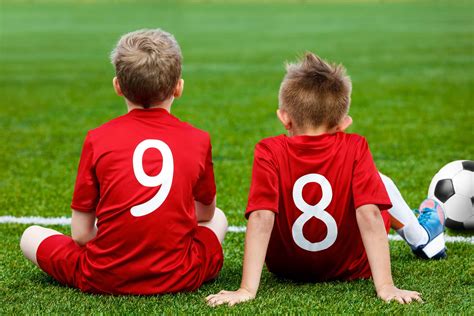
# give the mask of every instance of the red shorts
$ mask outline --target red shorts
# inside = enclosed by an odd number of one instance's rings
[[[78,276],[79,268],[79,259],[86,249],[79,246],[73,241],[71,237],[64,235],[52,235],[41,242],[38,248],[36,255],[37,261],[40,268],[59,282],[65,285],[76,287],[80,287],[76,278]]]
[[[53,235],[42,241],[38,248],[36,255],[38,264],[40,268],[59,282],[65,285],[77,288],[87,292],[116,294],[113,288],[106,292],[96,290],[88,284],[83,284],[81,259],[85,254],[87,248],[78,246],[69,236],[63,235]],[[198,287],[203,283],[211,280],[217,277],[223,265],[223,254],[222,247],[217,237],[212,230],[206,227],[198,226],[194,238],[194,242],[198,251],[198,255],[200,263],[199,282]],[[197,287],[186,284],[182,284],[183,290],[193,290]]]
[[[200,255],[201,253],[203,271],[202,275],[204,276],[202,283],[215,279],[218,275],[223,265],[224,259],[222,246],[214,232],[210,229],[202,226],[198,226],[194,239],[194,241],[200,250]]]

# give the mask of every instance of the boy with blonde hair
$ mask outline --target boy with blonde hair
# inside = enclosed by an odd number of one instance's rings
[[[87,133],[83,148],[72,203],[72,238],[53,230],[37,226],[28,227],[22,236],[20,245],[25,256],[58,281],[86,292],[109,294],[133,294],[146,295],[195,290],[205,282],[216,277],[223,264],[222,242],[227,228],[225,213],[216,208],[216,190],[214,178],[210,138],[207,133],[179,120],[170,113],[173,100],[181,96],[184,84],[181,74],[181,50],[173,36],[159,29],[141,30],[124,35],[119,41],[111,56],[116,72],[113,82],[115,92],[125,100],[129,112]]]
[[[264,261],[270,272],[283,277],[303,281],[349,280],[372,277],[378,297],[386,301],[395,300],[401,303],[409,303],[413,300],[421,300],[420,293],[396,288],[392,280],[387,233],[391,224],[408,243],[416,255],[425,258],[444,258],[445,254],[443,233],[444,215],[441,208],[433,200],[426,200],[420,207],[421,214],[417,220],[392,181],[377,171],[366,140],[361,136],[343,132],[353,122],[348,114],[350,102],[351,82],[342,65],[331,65],[309,52],[300,63],[288,65],[286,75],[281,85],[277,115],[289,134],[265,139],[256,144],[251,186],[245,215],[248,219],[241,286],[237,291],[222,291],[206,298],[209,305],[236,304],[255,298],[259,285]]]

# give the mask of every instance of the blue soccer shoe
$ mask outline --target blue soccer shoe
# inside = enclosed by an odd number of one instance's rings
[[[442,259],[447,257],[444,237],[445,221],[445,215],[441,205],[432,199],[427,199],[421,203],[418,211],[419,215],[418,220],[420,224],[427,232],[429,240],[425,245],[422,245],[412,250],[415,255],[423,259]]]

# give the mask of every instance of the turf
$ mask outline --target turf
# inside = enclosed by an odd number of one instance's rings
[[[474,1],[282,1],[262,4],[257,1],[183,1],[154,3],[150,1],[6,1],[0,4],[0,215],[31,216],[67,216],[83,137],[87,131],[126,111],[123,101],[114,95],[111,85],[113,71],[107,56],[122,33],[145,27],[161,27],[173,33],[181,44],[184,56],[185,95],[172,108],[176,116],[210,132],[212,137],[219,206],[226,211],[231,225],[244,225],[243,213],[249,186],[253,147],[259,139],[284,132],[275,117],[279,84],[284,73],[284,61],[291,60],[306,50],[314,51],[323,57],[346,65],[353,81],[352,115],[354,124],[351,130],[367,137],[378,168],[395,180],[409,204],[414,206],[424,198],[430,179],[441,166],[452,160],[474,158],[472,142],[474,113],[471,102],[474,96]],[[402,242],[391,242],[394,277],[397,285],[423,292],[425,303],[406,306],[383,303],[376,299],[371,282],[296,284],[265,274],[257,300],[232,308],[210,309],[202,298],[223,288],[233,289],[239,286],[244,234],[229,234],[224,246],[226,260],[220,278],[194,293],[148,297],[112,297],[87,295],[58,285],[22,258],[18,248],[18,239],[26,225],[0,225],[2,240],[0,251],[0,314],[59,313],[208,313],[212,312],[259,313],[416,313],[473,313],[473,246],[469,244],[449,244],[449,259],[441,262],[416,261]],[[66,234],[68,228],[57,227]]]

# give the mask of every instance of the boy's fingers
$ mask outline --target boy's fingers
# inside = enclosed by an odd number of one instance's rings
[[[212,294],[208,296],[204,299],[207,301],[208,301],[215,297],[216,295],[217,294]]]
[[[214,306],[215,306],[218,301],[217,297],[212,297],[214,298],[210,298],[207,303],[209,304],[207,305]]]
[[[251,298],[244,297],[244,298],[232,296],[233,295],[228,295],[233,292],[232,291],[228,291],[222,290],[217,294],[213,294],[206,297],[207,304],[212,307],[213,307],[224,304],[228,304],[228,306],[233,306],[242,302],[248,301]]]
[[[229,291],[223,290],[222,289],[219,293],[215,294],[208,295],[205,299],[207,301],[211,300],[211,299],[219,296],[220,295],[229,293]]]
[[[403,299],[401,297],[397,296],[393,298],[401,304],[404,304],[405,303]]]
[[[220,305],[223,303],[222,301],[216,298],[215,298],[210,301],[210,305],[213,307]]]
[[[413,295],[412,298],[412,299],[417,301],[419,302],[423,302],[423,301],[420,296],[419,294],[415,294],[417,295]]]
[[[213,306],[213,299],[209,299],[207,302],[207,303],[209,306]]]

